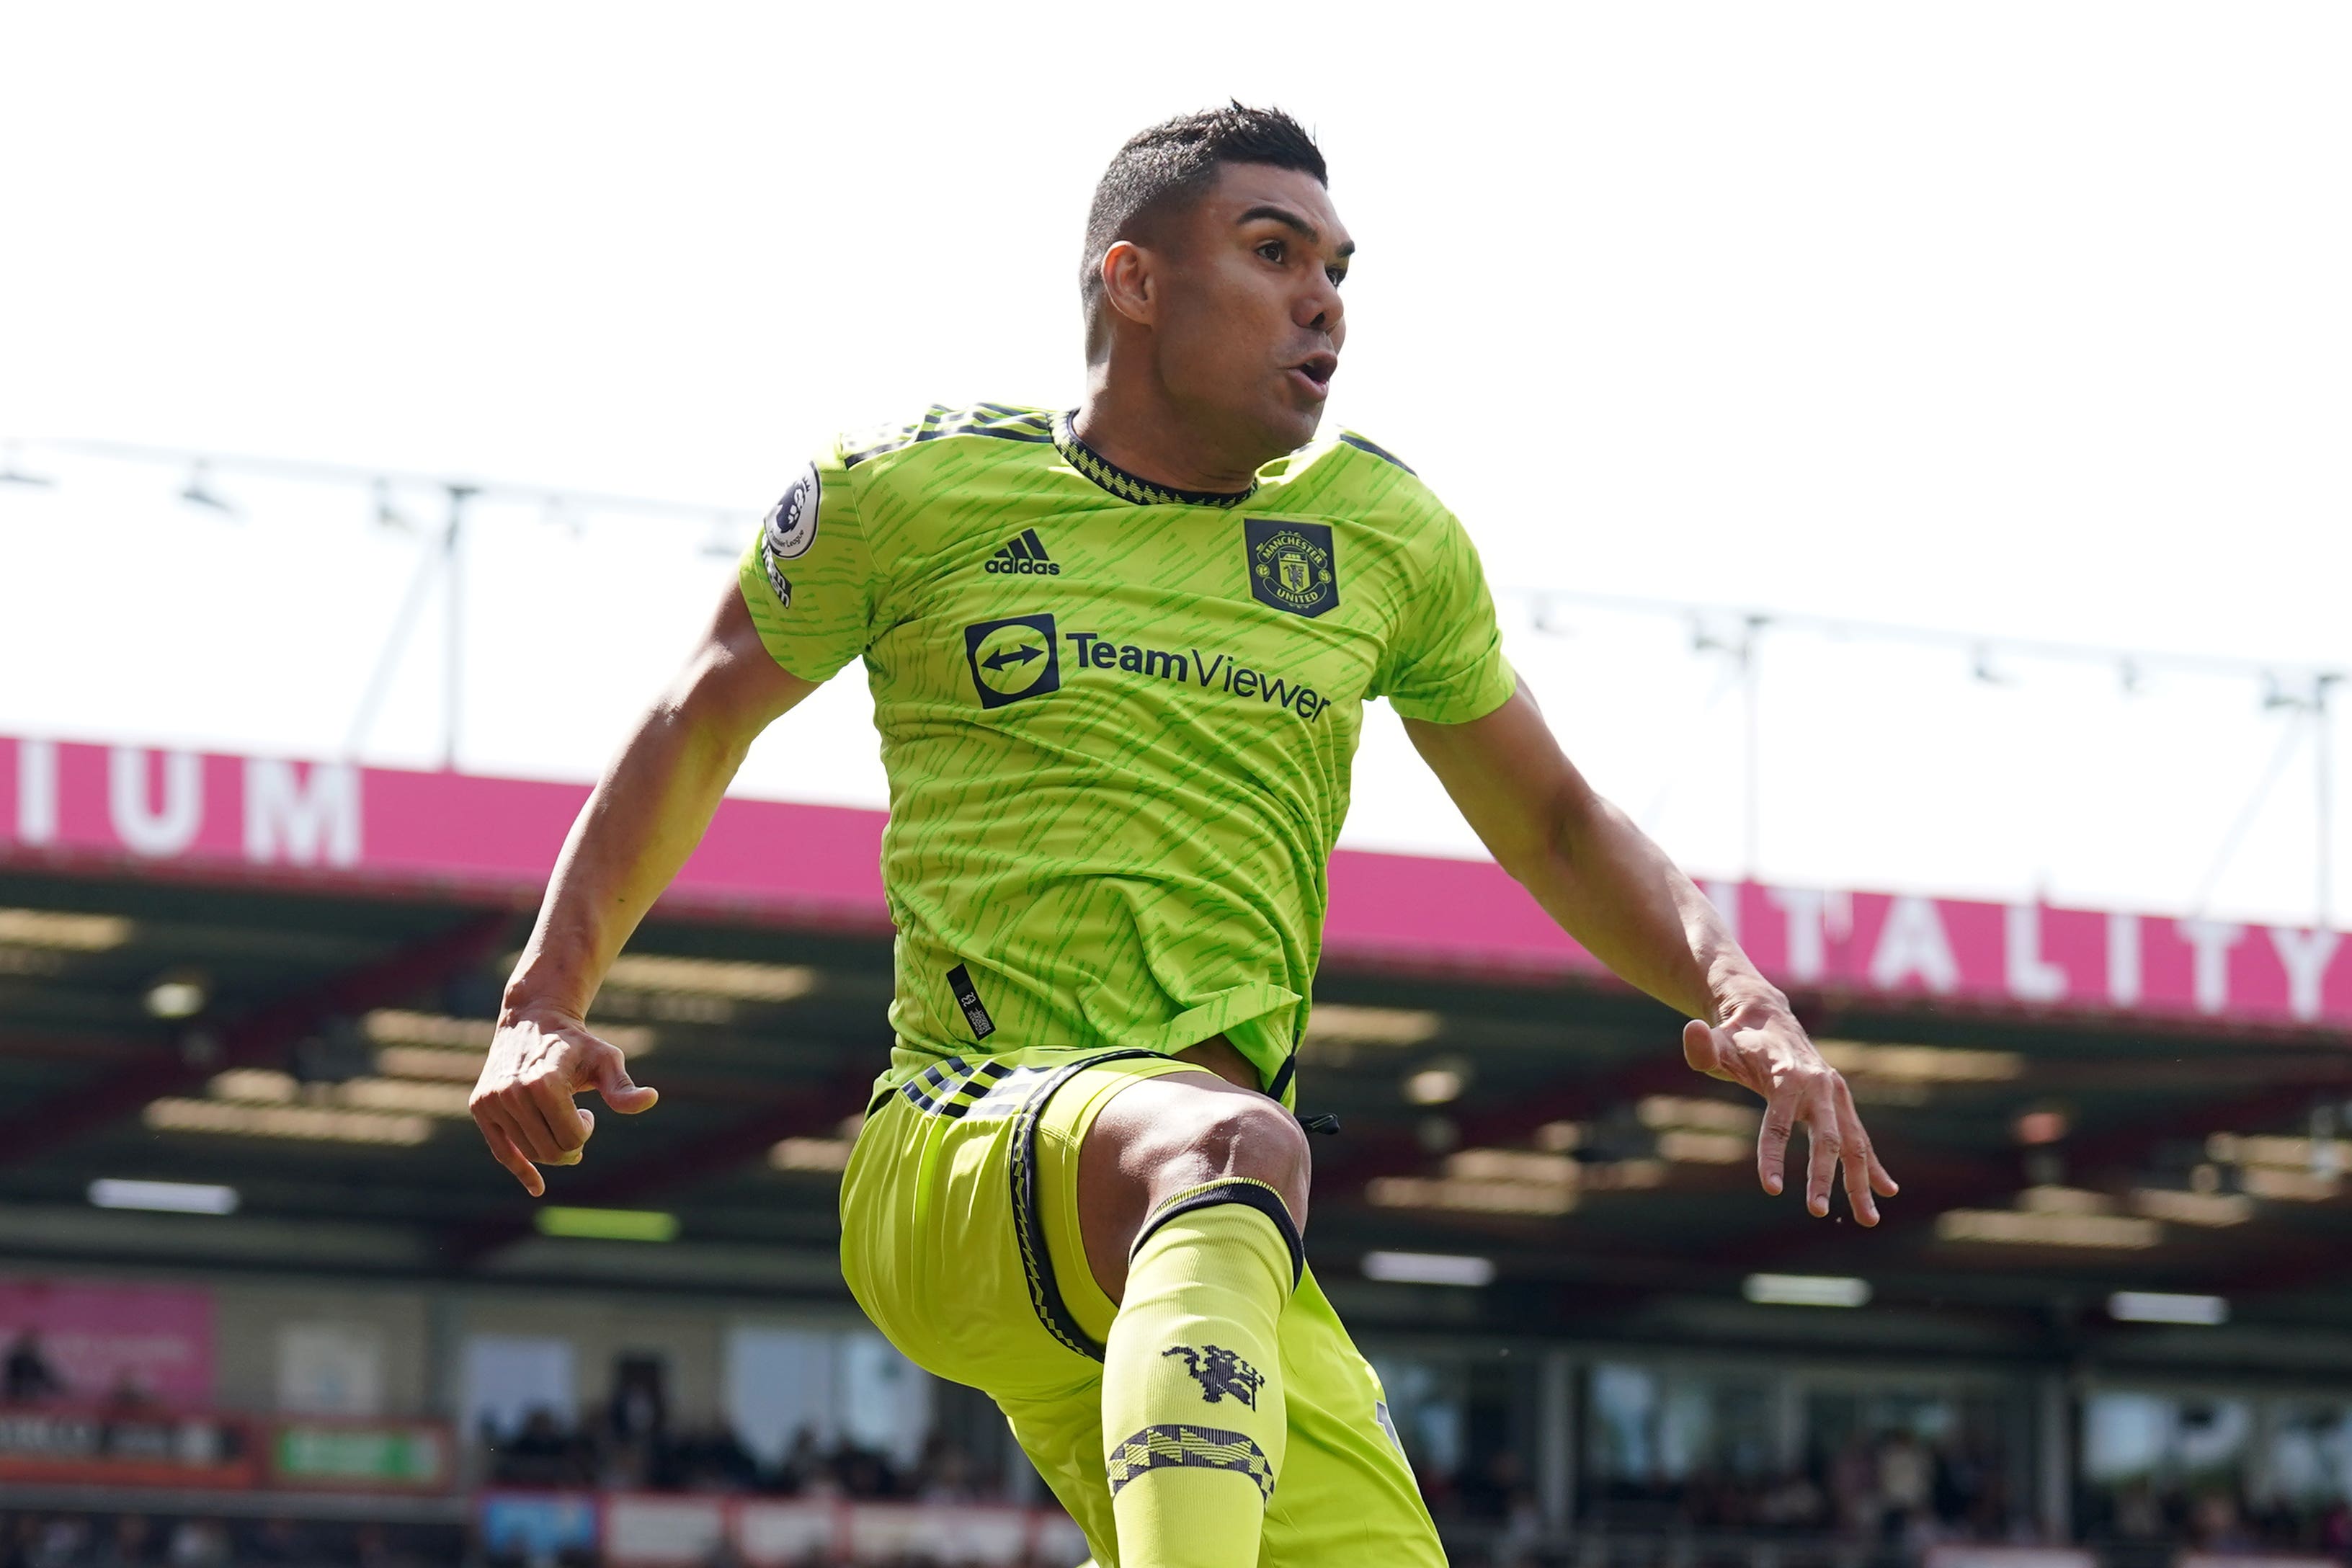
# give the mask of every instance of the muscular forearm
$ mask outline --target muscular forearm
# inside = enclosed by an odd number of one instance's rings
[[[749,747],[667,700],[649,711],[604,775],[571,829],[529,942],[505,993],[504,1010],[509,1016],[543,1008],[572,1018],[583,1017],[606,969],[643,917],[696,847]]]
[[[1622,978],[1691,1016],[1722,1023],[1742,1009],[1761,1005],[1786,1008],[1786,999],[1749,962],[1710,900],[1621,810],[1589,789],[1564,790],[1546,835],[1508,869],[1573,938]]]
[[[1407,720],[1412,740],[1495,857],[1570,935],[1621,977],[1690,1016],[1682,1032],[1685,1060],[1696,1070],[1747,1086],[1768,1101],[1759,1140],[1759,1176],[1767,1192],[1780,1193],[1790,1130],[1801,1121],[1812,1130],[1806,1181],[1808,1207],[1826,1215],[1834,1169],[1843,1162],[1852,1211],[1864,1226],[1877,1223],[1874,1194],[1893,1195],[1896,1186],[1875,1157],[1843,1079],[1823,1061],[1780,993],[1750,963],[1709,900],[1633,823],[1593,790],[1561,752],[1524,686],[1502,708],[1481,719],[1453,726]]]
[[[1720,1023],[1736,1011],[1761,1005],[1785,1007],[1785,998],[1757,972],[1706,897],[1637,826],[1594,790],[1560,750],[1524,686],[1501,710],[1470,723],[1450,726],[1407,721],[1410,737],[1496,859],[1573,938],[1623,979],[1693,1017]]]
[[[777,667],[762,649],[738,594],[726,592],[708,634],[672,685],[645,716],[601,779],[566,839],[535,927],[506,992],[504,1012],[511,1017],[537,1008],[573,1021],[583,1017],[614,957],[696,847],[752,742],[768,725],[815,688]]]
[[[636,1115],[657,1102],[655,1089],[633,1083],[621,1051],[586,1028],[585,1013],[615,955],[699,840],[753,738],[813,689],[767,658],[739,595],[730,589],[684,672],[637,727],[598,784],[568,836],[534,929],[506,990],[500,1018],[468,1106],[492,1153],[534,1197],[546,1191],[538,1165],[577,1163],[595,1122],[574,1095],[593,1088],[615,1112]]]

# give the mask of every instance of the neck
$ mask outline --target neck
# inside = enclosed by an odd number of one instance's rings
[[[1117,373],[1108,359],[1089,367],[1087,391],[1074,421],[1078,437],[1108,461],[1144,479],[1176,490],[1235,494],[1251,489],[1258,467],[1278,454],[1236,451],[1233,443],[1205,430],[1175,402],[1157,378]]]

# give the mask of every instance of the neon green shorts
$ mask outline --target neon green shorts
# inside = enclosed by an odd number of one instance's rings
[[[953,1058],[886,1095],[866,1121],[842,1184],[843,1268],[854,1296],[877,1327],[909,1359],[938,1376],[980,1387],[1003,1409],[1016,1439],[1082,1531],[1100,1568],[1118,1568],[1100,1411],[1103,1342],[1117,1309],[1091,1277],[1079,1232],[1076,1194],[1078,1146],[1109,1098],[1143,1078],[1206,1069],[1154,1053],[1049,1050],[974,1059]],[[1259,1563],[1265,1568],[1332,1564],[1443,1565],[1444,1552],[1397,1439],[1376,1374],[1352,1344],[1309,1269],[1284,1310],[1278,1328],[1288,1426],[1286,1457],[1266,1514]]]

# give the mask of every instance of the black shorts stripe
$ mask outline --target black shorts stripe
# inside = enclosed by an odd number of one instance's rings
[[[1045,1244],[1041,1211],[1041,1184],[1036,1166],[1036,1130],[1052,1095],[1076,1074],[1092,1067],[1117,1060],[1160,1058],[1160,1053],[1140,1049],[1124,1049],[1079,1059],[1057,1069],[1029,1095],[1014,1120],[1009,1162],[1015,1234],[1034,1310],[1048,1333],[1066,1348],[1098,1363],[1104,1359],[1104,1347],[1086,1333],[1070,1312],[1059,1288]]]

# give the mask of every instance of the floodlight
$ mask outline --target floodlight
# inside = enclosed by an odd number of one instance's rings
[[[1368,1279],[1387,1282],[1417,1283],[1476,1288],[1491,1283],[1496,1272],[1493,1261],[1481,1257],[1386,1251],[1375,1251],[1363,1256],[1362,1271]]]
[[[1465,1074],[1452,1068],[1433,1067],[1409,1075],[1404,1083],[1404,1097],[1413,1104],[1428,1106],[1448,1103],[1459,1098],[1465,1089]]]
[[[143,998],[145,1008],[152,1016],[166,1020],[186,1019],[202,1013],[209,1001],[209,988],[205,976],[194,970],[175,970],[159,976],[152,983]]]
[[[2116,1291],[2108,1298],[2108,1315],[2116,1321],[2205,1326],[2217,1326],[2227,1321],[2230,1308],[2226,1299],[2216,1296],[2137,1291]]]
[[[1852,1309],[1866,1306],[1874,1291],[1868,1282],[1857,1278],[1758,1273],[1748,1276],[1743,1284],[1743,1294],[1751,1303]]]
[[[113,1179],[92,1180],[88,1188],[88,1200],[96,1207],[223,1215],[234,1213],[239,1205],[239,1193],[232,1186],[163,1181]]]

